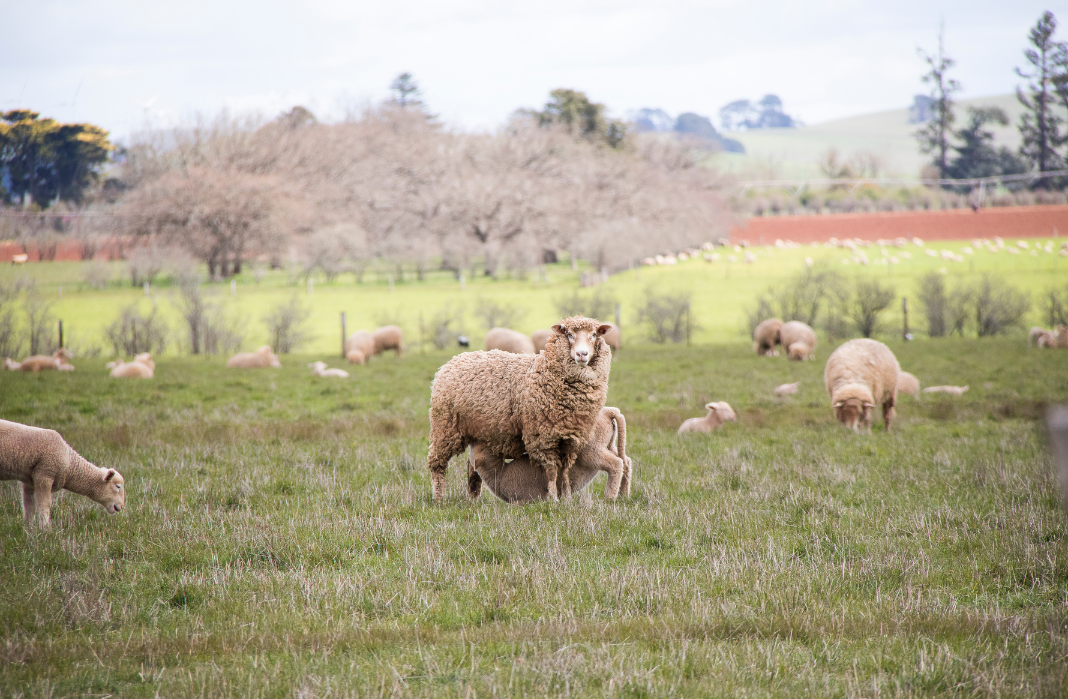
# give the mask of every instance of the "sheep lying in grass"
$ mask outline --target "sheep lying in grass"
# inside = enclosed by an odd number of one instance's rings
[[[349,378],[349,373],[341,369],[332,368],[328,369],[326,363],[321,361],[317,361],[306,365],[312,370],[312,374],[319,377],[336,378]]]
[[[679,434],[698,432],[710,432],[720,427],[725,421],[733,421],[737,419],[736,415],[728,403],[724,402],[709,402],[704,407],[709,411],[705,417],[688,419],[682,423],[677,432]]]
[[[50,356],[38,355],[32,356],[25,359],[18,363],[18,369],[24,372],[29,372],[36,373],[46,370],[73,371],[74,367],[68,363],[72,356],[66,349],[60,349]]]
[[[626,426],[625,418],[615,407],[606,407],[602,409],[586,447],[580,451],[571,470],[571,492],[580,492],[603,470],[608,476],[604,498],[611,500],[620,495],[629,496],[631,479],[631,459],[625,454]],[[507,463],[477,443],[472,443],[468,463],[468,494],[472,499],[479,497],[483,483],[499,498],[510,503],[523,503],[549,498],[549,483],[545,472],[534,466],[526,454]]]
[[[780,330],[780,339],[782,347],[787,351],[788,358],[793,361],[801,361],[815,358],[815,351],[817,344],[816,334],[810,326],[800,321],[791,321],[784,324]]]
[[[363,364],[375,354],[375,341],[372,334],[363,330],[358,330],[353,333],[346,339],[344,347],[347,361],[353,364]]]
[[[372,334],[374,342],[373,354],[378,355],[388,350],[394,350],[398,357],[402,355],[403,351],[403,332],[401,328],[395,325],[379,327]]]
[[[774,348],[781,343],[780,331],[783,326],[783,322],[780,319],[775,318],[765,320],[758,324],[754,331],[754,341],[753,350],[760,356],[778,356],[778,351]]]
[[[76,453],[56,431],[0,420],[0,480],[19,480],[23,485],[23,507],[26,525],[32,525],[35,520],[44,527],[50,526],[50,514],[53,491],[64,489],[86,496],[103,506],[110,513],[117,513],[123,509],[125,502],[124,479],[116,470],[99,468]]]
[[[281,366],[278,356],[274,354],[270,346],[265,345],[261,347],[254,353],[247,352],[234,355],[227,361],[227,367],[234,368],[280,368]]]
[[[855,431],[863,428],[870,433],[871,425],[871,411],[877,403],[882,405],[885,426],[888,431],[895,414],[896,392],[899,370],[898,363],[892,352],[881,342],[863,338],[848,341],[835,350],[827,361],[824,374],[826,387],[837,419]]]
[[[536,354],[535,346],[530,337],[522,333],[506,328],[494,327],[487,334],[485,340],[485,350],[491,350],[496,349],[517,354]]]
[[[19,362],[16,362],[10,358],[4,358],[0,365],[0,369],[4,370],[13,371],[19,371],[21,366]]]
[[[920,383],[917,377],[910,373],[903,371],[899,371],[897,385],[897,394],[903,393],[909,395],[918,400],[920,396]]]
[[[791,383],[789,384],[782,384],[773,389],[773,394],[777,397],[783,397],[796,394],[799,389],[799,383]]]
[[[114,363],[109,363],[110,373],[111,378],[154,378],[154,362],[151,357],[150,353],[137,354],[132,362],[126,363],[121,361]]]
[[[934,393],[944,393],[952,396],[959,397],[969,390],[969,386],[957,386],[943,385],[941,386],[934,386],[923,389],[923,394]]]
[[[518,355],[497,350],[469,352],[456,356],[437,371],[431,388],[429,470],[431,474],[433,498],[438,502],[445,496],[445,476],[449,460],[475,441],[498,458],[520,458],[525,451],[534,465],[546,474],[550,499],[569,494],[569,468],[585,446],[606,399],[612,353],[602,337],[613,327],[578,315],[556,324],[543,352],[537,355]]]

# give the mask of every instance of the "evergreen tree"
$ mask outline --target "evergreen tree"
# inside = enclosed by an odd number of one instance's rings
[[[1022,139],[1020,154],[1038,171],[1060,170],[1064,161],[1056,151],[1065,141],[1059,130],[1064,121],[1054,110],[1057,87],[1059,81],[1058,66],[1068,62],[1066,44],[1052,40],[1057,24],[1053,14],[1046,11],[1029,33],[1029,40],[1033,47],[1025,50],[1024,54],[1031,67],[1029,73],[1017,67],[1016,74],[1029,81],[1026,90],[1017,87],[1017,98],[1027,111],[1022,115],[1019,127]],[[1046,188],[1053,186],[1053,182],[1045,178],[1036,182],[1035,187]]]
[[[606,109],[603,104],[591,102],[584,92],[561,88],[550,92],[550,101],[546,103],[543,111],[533,113],[540,125],[564,124],[576,135],[592,141],[600,141],[614,148],[620,148],[626,141],[626,127],[623,122],[616,120],[608,120],[605,114]]]
[[[1006,125],[1010,122],[1004,111],[996,107],[986,107],[974,108],[970,107],[968,124],[953,134],[960,143],[952,147],[956,154],[947,167],[947,176],[956,179],[967,179],[1021,173],[1026,171],[1026,164],[1006,147],[995,148],[993,144],[994,134],[987,128],[988,124]]]
[[[414,107],[420,108],[424,105],[420,98],[421,91],[411,73],[405,72],[397,76],[391,84],[390,88],[394,95],[392,101],[401,108]]]
[[[952,94],[962,89],[960,83],[954,79],[948,78],[948,71],[956,62],[944,55],[943,31],[940,31],[937,55],[919,52],[930,69],[921,79],[932,86],[930,110],[931,117],[927,124],[915,134],[922,153],[934,155],[934,163],[943,179],[947,176],[948,154],[950,147],[949,143],[954,119]]]

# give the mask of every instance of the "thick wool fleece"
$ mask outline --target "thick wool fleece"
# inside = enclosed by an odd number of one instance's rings
[[[364,361],[374,355],[375,351],[375,340],[371,333],[364,330],[357,330],[348,337],[345,343],[345,350],[347,355],[353,352],[360,352]],[[363,361],[353,363],[363,363]]]
[[[780,332],[780,339],[782,347],[787,351],[788,358],[794,361],[801,361],[814,358],[817,344],[817,338],[813,329],[805,323],[798,321],[791,321],[782,325]]]
[[[395,325],[379,327],[373,333],[374,348],[373,353],[378,355],[388,350],[394,350],[397,356],[401,356],[403,352],[403,332],[401,328]]]
[[[783,323],[780,319],[775,318],[762,321],[754,331],[754,344],[753,349],[759,356],[775,356],[776,353],[775,346],[781,344],[780,333]]]
[[[102,505],[110,512],[118,512],[124,506],[125,498],[124,480],[116,470],[97,467],[76,453],[56,431],[0,420],[0,480],[19,480],[23,485],[23,503],[26,523],[31,524],[35,517],[46,527],[50,522],[50,510],[53,491],[64,489],[86,496]]]
[[[825,367],[825,384],[837,417],[839,403],[852,399],[871,405],[882,405],[887,430],[894,415],[899,368],[897,360],[889,348],[881,342],[863,338],[847,341],[833,352]],[[863,422],[870,427],[870,417]]]
[[[631,479],[631,461],[625,454],[626,422],[622,414],[615,407],[604,407],[601,412],[586,447],[579,453],[571,470],[571,484],[573,493],[581,491],[603,470],[608,476],[605,492],[605,499],[615,499],[618,495],[629,496]],[[470,498],[477,498],[480,494],[483,483],[498,497],[507,502],[517,504],[549,498],[548,479],[545,472],[533,465],[525,455],[507,463],[475,442],[468,460],[468,485]]]
[[[597,332],[598,322],[578,315],[562,322],[564,328],[573,332],[586,331],[591,334],[591,357],[587,366],[580,366],[571,358],[570,345],[566,335],[556,332],[551,335],[543,352],[537,355],[520,355],[494,350],[463,353],[446,363],[436,374],[431,388],[429,469],[432,475],[434,498],[439,501],[445,493],[445,475],[449,460],[475,441],[498,457],[515,459],[528,452],[532,462],[548,474],[551,496],[557,493],[556,476],[562,473],[566,492],[566,469],[585,445],[606,399],[612,352]]]

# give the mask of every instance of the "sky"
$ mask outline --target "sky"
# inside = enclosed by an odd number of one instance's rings
[[[389,97],[389,82],[401,72],[412,72],[430,110],[451,127],[466,130],[495,130],[517,108],[542,106],[553,88],[579,88],[618,117],[641,107],[661,108],[674,115],[688,110],[713,117],[729,101],[777,93],[788,113],[810,124],[906,106],[926,89],[919,80],[925,68],[916,50],[935,51],[942,23],[947,54],[958,62],[953,74],[964,86],[962,98],[1011,93],[1020,82],[1013,69],[1022,65],[1027,33],[1049,4],[1022,0],[861,2],[852,0],[659,2],[548,0],[510,3],[479,0],[394,0],[390,2],[243,0],[150,0],[34,1],[0,0],[6,7],[0,15],[0,110],[30,108],[63,121],[87,121],[109,129],[117,140],[146,126],[165,127],[189,122],[198,114],[254,112],[269,118],[300,103],[325,121]],[[1056,34],[1068,40],[1068,26]]]

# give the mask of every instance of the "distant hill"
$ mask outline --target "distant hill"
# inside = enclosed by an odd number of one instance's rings
[[[663,110],[655,108],[644,108],[630,113],[628,116],[639,132],[675,133],[683,137],[694,139],[699,143],[704,142],[712,149],[727,152],[744,154],[745,150],[739,141],[722,136],[712,124],[709,117],[693,113],[682,113],[676,119]]]
[[[749,179],[790,179],[822,176],[817,163],[830,147],[838,149],[841,158],[846,159],[859,152],[870,152],[882,159],[884,176],[918,177],[922,167],[929,162],[929,157],[920,153],[913,135],[920,126],[909,123],[909,107],[879,112],[802,127],[781,129],[763,129],[744,132],[731,132],[729,136],[744,145],[745,153],[720,153],[713,156],[716,166],[728,171],[741,173]],[[1013,94],[960,100],[957,106],[957,127],[965,123],[967,106],[998,106],[1005,110],[1010,119],[1010,126],[994,129],[997,144],[1017,149],[1020,141],[1017,127],[1022,108]]]

